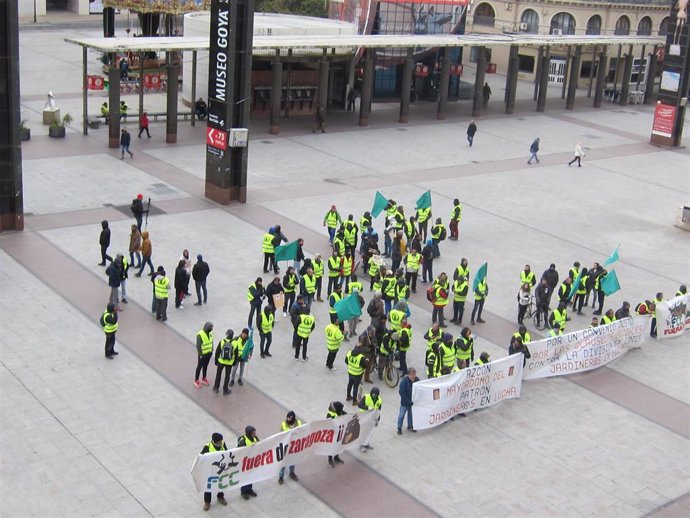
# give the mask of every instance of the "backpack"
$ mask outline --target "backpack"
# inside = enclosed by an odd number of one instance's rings
[[[446,240],[447,234],[445,227],[441,229],[440,237],[440,241]]]
[[[220,357],[224,360],[228,361],[231,360],[232,356],[232,343],[229,339],[223,346],[221,350]]]
[[[428,301],[432,302],[432,303],[436,301],[437,297],[436,296],[436,290],[434,285],[426,290],[426,296]]]
[[[105,327],[106,324],[105,319],[105,314],[104,314],[99,318],[99,322],[101,326],[101,327]]]

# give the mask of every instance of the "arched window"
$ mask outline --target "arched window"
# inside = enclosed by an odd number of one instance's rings
[[[643,17],[640,21],[638,25],[637,34],[642,36],[651,35],[652,26],[652,22],[650,17]]]
[[[575,34],[575,20],[573,16],[568,13],[564,12],[560,12],[553,17],[551,21],[551,34],[557,34],[570,35]]]
[[[614,35],[629,35],[630,29],[630,19],[626,16],[621,16],[617,21],[615,26]]]
[[[665,36],[669,33],[670,21],[670,17],[665,17],[660,24],[658,32],[659,36]]]
[[[539,16],[537,12],[531,9],[526,9],[523,13],[520,20],[520,32],[524,32],[533,34],[537,34],[539,29]]]
[[[586,34],[589,35],[600,35],[601,33],[602,18],[598,15],[593,15],[595,16],[590,17],[587,23]]]
[[[486,3],[481,3],[475,8],[474,17],[474,24],[477,25],[489,26],[493,27],[495,23],[495,12],[493,8],[490,4]]]

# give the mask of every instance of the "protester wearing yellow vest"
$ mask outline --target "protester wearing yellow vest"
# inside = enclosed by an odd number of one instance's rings
[[[412,330],[411,325],[405,317],[402,322],[401,328],[399,332],[399,362],[400,366],[399,369],[403,374],[407,373],[406,355],[412,344]]]
[[[436,218],[436,223],[432,226],[431,231],[432,244],[434,253],[432,257],[437,258],[441,256],[439,246],[440,242],[446,239],[446,231],[441,218]]]
[[[328,231],[329,237],[329,243],[333,243],[337,227],[342,221],[340,214],[339,214],[335,205],[332,205],[331,209],[327,212],[324,218],[323,222],[323,226],[326,226]]]
[[[275,233],[275,229],[272,227],[262,236],[262,250],[264,255],[263,272],[268,274],[269,268],[273,269],[275,274],[279,274],[279,268],[275,260],[275,247],[279,245],[281,241],[280,235]]]
[[[424,337],[427,341],[427,349],[430,349],[434,343],[440,340],[442,336],[442,331],[440,330],[438,321],[431,326],[425,334]]]
[[[157,270],[154,282],[154,294],[156,301],[156,319],[160,321],[167,321],[167,308],[170,285],[170,281],[166,274],[166,273],[162,266],[159,266]]]
[[[531,342],[531,336],[529,332],[527,330],[526,326],[522,325],[520,325],[518,331],[511,336],[514,337],[519,337],[522,341],[523,344],[527,344]]]
[[[567,318],[567,311],[565,302],[560,302],[557,308],[553,310],[549,318],[549,324],[552,329],[559,329],[563,332],[565,330]]]
[[[416,210],[416,219],[418,226],[418,232],[422,237],[422,241],[426,242],[427,238],[428,226],[428,222],[432,215],[431,211],[431,207],[426,208],[421,208]]]
[[[302,424],[301,420],[297,419],[294,411],[290,410],[287,414],[285,420],[281,424],[281,432],[285,432],[296,428],[303,425]],[[289,465],[289,477],[295,481],[299,481],[299,477],[295,474],[295,465]],[[285,467],[283,466],[279,472],[279,476],[278,483],[282,485],[284,482]]]
[[[338,351],[344,339],[344,335],[339,326],[337,318],[336,318],[335,322],[331,322],[325,327],[325,331],[328,353],[326,361],[326,366],[329,370],[334,371],[338,369],[333,365]]]
[[[616,320],[613,309],[608,309],[602,318],[601,317],[600,325],[606,325],[612,323]]]
[[[417,282],[419,271],[422,261],[422,256],[417,247],[413,245],[410,250],[403,259],[403,263],[406,271],[405,277],[407,285],[411,287],[412,292],[416,293]]]
[[[471,324],[475,326],[475,316],[477,317],[476,322],[481,323],[486,323],[481,317],[483,309],[484,304],[489,291],[488,285],[485,277],[478,283],[477,287],[474,291],[474,304],[472,313],[471,318]]]
[[[315,318],[311,314],[307,313],[305,314],[300,314],[298,324],[293,335],[293,346],[295,350],[295,361],[299,360],[300,347],[302,350],[302,361],[305,362],[308,360],[307,353],[307,349],[309,338],[315,326]]]
[[[334,290],[330,295],[329,300],[329,312],[330,320],[333,324],[337,319],[337,313],[334,305],[342,299],[342,289],[340,284],[336,284]],[[343,330],[345,326],[341,326],[341,330]]]
[[[344,231],[342,228],[337,231],[334,239],[332,244],[333,250],[339,257],[343,257],[346,249],[345,244],[344,235]]]
[[[332,254],[327,263],[329,280],[327,288],[327,296],[332,292],[334,286],[339,283],[339,279],[341,275],[342,270],[341,263],[341,259],[338,255],[335,249]]]
[[[342,402],[338,401],[330,402],[326,417],[326,418],[330,419],[334,419],[340,416],[348,414],[344,410],[344,406]],[[335,463],[344,464],[344,462],[340,458],[338,454],[334,456],[328,456],[328,462],[331,467],[335,468]]]
[[[530,287],[534,287],[536,283],[536,278],[535,273],[531,271],[531,268],[529,264],[526,264],[523,271],[520,272],[520,282],[521,286],[527,283]]]
[[[358,239],[358,235],[359,229],[357,223],[354,222],[354,218],[351,213],[343,224],[345,246],[347,251],[349,251],[352,256],[354,256],[357,244]]]
[[[581,274],[579,287],[578,285],[573,302],[573,310],[577,311],[577,315],[582,315],[582,308],[584,304],[587,292],[587,288],[586,287],[589,281],[589,276],[587,268],[583,268]]]
[[[382,399],[380,396],[380,391],[378,387],[373,386],[369,394],[364,394],[358,405],[360,412],[364,412],[374,410],[381,410],[382,406]],[[365,452],[373,447],[369,445],[369,441],[373,432],[373,428],[371,433],[368,437],[364,437],[360,446],[361,451]],[[375,425],[377,427],[380,420],[380,413]]]
[[[284,290],[285,298],[283,306],[283,317],[286,318],[289,309],[295,301],[296,292],[296,288],[299,282],[293,266],[289,266],[286,271],[285,275],[283,277],[282,285]]]
[[[101,317],[100,322],[105,334],[105,357],[109,359],[113,359],[113,356],[120,354],[114,351],[116,332],[118,328],[118,316],[115,310],[115,304],[109,303],[106,310]]]
[[[451,211],[450,221],[449,225],[450,231],[450,240],[458,240],[459,236],[459,224],[462,218],[462,204],[458,198],[456,198],[453,203],[454,203],[453,209]]]
[[[477,361],[474,362],[474,365],[477,366],[483,365],[490,362],[490,356],[488,352],[482,352],[479,357]],[[527,359],[523,359],[523,364],[526,360]]]
[[[433,342],[433,345],[427,349],[425,356],[425,364],[427,368],[427,378],[429,379],[441,376],[441,357],[439,352],[439,348],[440,342]]]
[[[449,321],[461,326],[464,313],[464,307],[469,289],[469,285],[466,277],[460,276],[453,282],[453,318]]]
[[[196,347],[198,358],[197,367],[196,367],[194,384],[197,389],[200,388],[202,383],[205,385],[209,385],[207,377],[207,370],[213,351],[213,324],[210,322],[206,322],[201,330],[196,335]],[[200,374],[202,377],[200,382],[199,378]]]
[[[244,435],[238,438],[237,446],[240,447],[250,446],[260,441],[256,432],[256,428],[250,425],[245,427],[245,431]],[[247,500],[251,497],[258,497],[257,493],[253,489],[252,484],[248,484],[250,485],[241,486],[240,490],[243,498]]]
[[[211,453],[219,451],[227,451],[227,447],[223,439],[222,433],[213,433],[210,442],[204,446],[200,453],[202,454]],[[212,492],[204,492],[204,511],[208,511],[210,509],[212,498]],[[218,492],[216,496],[218,503],[226,507],[227,503],[223,492]]]
[[[272,342],[272,332],[275,321],[275,308],[269,304],[263,311],[259,313],[258,322],[258,326],[260,337],[260,357],[263,358],[272,356],[269,351],[270,346]]]
[[[232,342],[234,337],[234,330],[228,329],[224,338],[220,340],[216,348],[215,357],[215,363],[217,367],[215,380],[213,390],[216,394],[219,392],[221,377],[224,370],[225,372],[223,387],[223,394],[226,395],[230,394],[229,383],[232,367],[237,360]]]
[[[250,304],[250,310],[248,318],[248,327],[252,327],[252,323],[255,312],[258,319],[258,314],[260,313],[263,300],[265,296],[265,289],[263,285],[263,281],[261,277],[257,277],[254,283],[248,286],[247,299]]]
[[[438,322],[441,328],[446,327],[444,316],[444,308],[449,302],[450,287],[447,275],[444,271],[434,282],[432,287],[434,295],[432,317],[432,323]]]
[[[316,300],[319,302],[324,302],[321,296],[322,286],[322,280],[324,276],[324,263],[320,254],[317,254],[314,260],[312,263],[314,275],[316,279]]]
[[[316,289],[317,279],[312,268],[310,266],[302,277],[300,281],[300,293],[304,300],[308,309],[310,309],[313,302]]]
[[[456,359],[458,367],[461,369],[469,367],[474,359],[474,338],[469,327],[464,327],[459,338],[454,343],[456,354]]]
[[[406,316],[406,312],[407,306],[406,302],[398,302],[395,307],[395,308],[390,311],[388,315],[388,321],[390,322],[390,326],[391,330],[395,331],[399,331],[402,327],[402,323]]]
[[[241,335],[232,341],[233,353],[235,360],[232,367],[230,386],[234,386],[235,376],[239,367],[239,374],[238,383],[241,387],[243,384],[242,378],[246,362],[248,362],[251,357],[251,350],[245,351],[249,346],[248,342],[250,329],[244,328],[241,333]]]
[[[347,366],[348,373],[347,396],[347,401],[352,401],[353,406],[357,404],[357,400],[359,388],[366,365],[365,357],[361,347],[358,344],[355,348],[347,353],[345,359],[345,363]]]
[[[341,261],[342,275],[342,282],[341,282],[344,291],[347,291],[347,287],[353,272],[354,264],[354,260],[353,256],[349,250],[347,250]]]

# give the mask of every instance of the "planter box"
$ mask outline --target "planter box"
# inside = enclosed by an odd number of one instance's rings
[[[57,108],[53,110],[45,109],[43,111],[43,125],[51,125],[56,119],[60,119],[60,110],[61,109]]]
[[[20,130],[20,135],[21,141],[26,141],[30,140],[31,136],[31,131],[29,128],[25,128]]]
[[[49,136],[55,138],[64,138],[66,134],[65,128],[64,126],[56,127],[51,126],[50,128],[49,126]]]

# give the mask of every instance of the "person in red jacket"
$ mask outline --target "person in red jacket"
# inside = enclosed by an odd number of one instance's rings
[[[151,138],[149,131],[149,121],[148,117],[147,112],[144,112],[140,115],[139,120],[139,132],[138,137],[141,138],[143,132],[146,131],[147,137]]]

